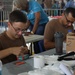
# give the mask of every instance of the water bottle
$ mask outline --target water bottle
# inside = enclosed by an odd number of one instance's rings
[[[55,42],[56,54],[59,55],[63,54],[63,35],[64,37],[63,33],[59,32],[57,32],[54,34],[55,40]]]
[[[0,59],[0,75],[2,75],[2,61]]]

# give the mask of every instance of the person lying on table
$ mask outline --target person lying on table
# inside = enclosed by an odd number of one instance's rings
[[[66,36],[68,32],[68,30],[72,30],[73,32],[74,28],[73,30],[73,25],[72,25],[75,20],[75,8],[70,7],[66,9],[65,9],[63,13],[61,18],[57,19],[54,19],[48,22],[45,28],[44,37],[44,46],[46,50],[53,48],[55,48],[55,44],[54,37],[55,32],[60,32],[64,33],[64,42],[66,40]]]
[[[27,54],[28,52],[28,50],[24,39],[22,35],[22,34],[25,29],[26,24],[27,20],[27,18],[25,14],[22,14],[24,13],[18,10],[15,10],[13,11],[9,14],[9,16],[8,29],[2,33],[0,35],[0,59],[1,59],[3,64],[5,64],[9,62],[15,61],[16,60],[16,56],[23,55],[23,54]]]

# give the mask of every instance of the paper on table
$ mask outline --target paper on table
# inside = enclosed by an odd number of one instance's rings
[[[66,42],[63,42],[63,50],[66,50]]]
[[[58,73],[63,75],[64,73],[64,71],[63,73],[59,67],[60,63],[56,62],[58,63],[55,63],[52,65],[45,66],[43,69],[47,70],[51,70],[55,72],[59,72]]]
[[[18,74],[19,75],[29,75],[27,74],[29,73],[26,72]]]
[[[73,75],[73,74],[69,68],[62,63],[59,65],[59,68],[67,75]]]
[[[29,70],[28,75],[59,75],[61,74],[55,71],[43,69],[36,69],[38,70],[30,71]]]
[[[62,62],[66,65],[69,66],[74,66],[75,64],[75,60],[67,61],[63,60]]]
[[[51,56],[47,55],[44,55],[45,63],[51,65],[55,63],[58,63],[57,59],[58,57],[58,55],[49,55]]]

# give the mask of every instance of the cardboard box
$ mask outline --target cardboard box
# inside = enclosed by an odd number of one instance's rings
[[[75,33],[70,33],[68,34],[67,34],[66,47],[67,52],[71,51],[75,51]]]

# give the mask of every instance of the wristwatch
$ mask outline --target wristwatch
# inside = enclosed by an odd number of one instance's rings
[[[34,34],[33,30],[32,32],[31,30],[31,34]]]

